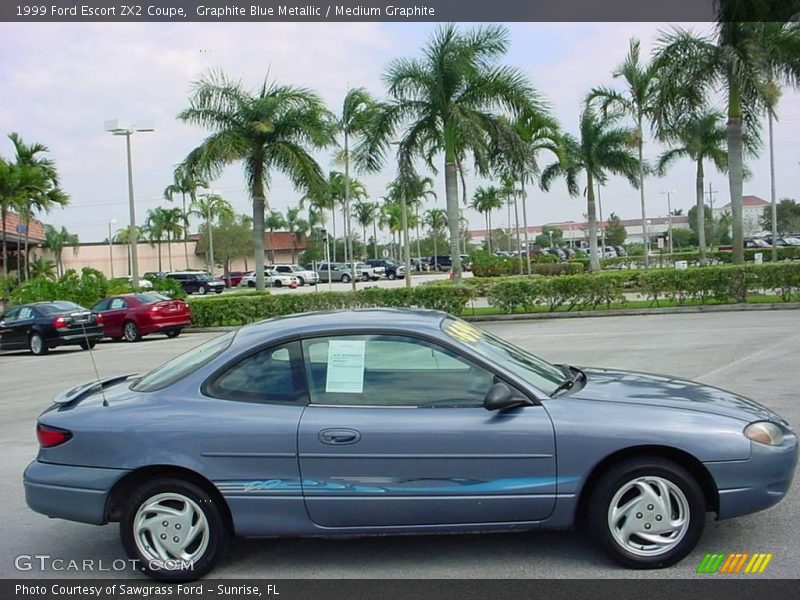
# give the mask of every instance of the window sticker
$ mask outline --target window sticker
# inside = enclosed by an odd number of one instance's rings
[[[483,332],[478,328],[466,322],[453,320],[453,321],[445,325],[444,330],[448,335],[457,340],[469,345],[474,345],[479,341],[483,339]]]
[[[327,374],[326,381],[326,393],[363,393],[363,388],[365,357],[365,340],[330,340],[328,348]]]

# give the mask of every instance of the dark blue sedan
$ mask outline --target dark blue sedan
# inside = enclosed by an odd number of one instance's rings
[[[228,536],[297,536],[511,530],[570,527],[585,520],[597,541],[616,561],[633,568],[657,568],[677,563],[699,542],[707,511],[725,519],[765,509],[780,501],[789,489],[798,457],[797,436],[782,418],[758,403],[722,390],[671,377],[550,364],[462,320],[432,311],[357,310],[284,317],[247,326],[206,342],[143,377],[119,376],[65,390],[38,420],[40,453],[23,475],[28,505],[44,515],[95,524],[118,522],[125,551],[153,578],[188,579],[205,575],[219,559]]]

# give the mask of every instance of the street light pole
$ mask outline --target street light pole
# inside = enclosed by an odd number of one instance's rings
[[[133,179],[131,149],[131,142],[130,138],[133,133],[140,132],[151,132],[155,130],[150,126],[136,126],[118,119],[105,122],[105,130],[115,135],[121,135],[126,137],[128,184],[129,208],[130,232],[129,238],[130,249],[129,251],[131,263],[131,282],[134,289],[139,288],[138,263],[138,257],[137,253],[138,239],[135,217],[135,207],[133,185]]]
[[[675,190],[668,190],[660,192],[662,195],[666,195],[667,199],[668,209],[668,226],[669,248],[669,252],[671,256],[673,253],[673,235],[672,222],[671,199],[671,194],[675,193]]]

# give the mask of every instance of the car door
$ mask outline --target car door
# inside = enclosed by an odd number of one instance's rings
[[[128,303],[126,299],[117,297],[110,299],[107,309],[102,312],[104,321],[104,330],[106,335],[110,337],[123,337],[123,324],[126,318],[128,311]]]
[[[0,320],[0,350],[9,350],[19,348],[19,333],[16,327],[20,308],[12,308],[5,313]]]
[[[34,309],[28,306],[21,306],[14,316],[7,324],[9,328],[8,340],[11,347],[17,349],[27,347],[29,334],[38,315]]]
[[[555,442],[552,424],[543,407],[537,405],[500,412],[483,409],[483,399],[497,378],[492,372],[444,347],[420,338],[396,335],[347,335],[303,340],[303,351],[311,402],[302,415],[298,435],[298,453],[304,496],[310,519],[324,527],[379,527],[538,521],[549,516],[554,507],[556,488]]]

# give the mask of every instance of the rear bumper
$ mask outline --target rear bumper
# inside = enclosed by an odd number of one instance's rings
[[[86,340],[87,338],[91,341],[99,341],[105,336],[103,326],[93,326],[85,331],[70,331],[58,332],[54,335],[46,339],[47,346],[53,346],[71,344],[77,344]]]
[[[140,329],[141,333],[144,334],[183,328],[188,327],[191,323],[191,316],[184,316],[179,318],[173,318],[153,319],[150,323],[143,325]]]
[[[124,470],[94,468],[44,463],[36,460],[27,467],[23,476],[26,501],[31,509],[46,516],[93,524],[104,524],[108,494],[116,482],[129,471]]]
[[[764,510],[780,502],[786,495],[790,487],[798,460],[798,447],[796,435],[788,435],[781,446],[776,447],[753,443],[751,457],[745,461],[730,461],[705,464],[717,484],[719,499],[718,519],[732,518]]]

